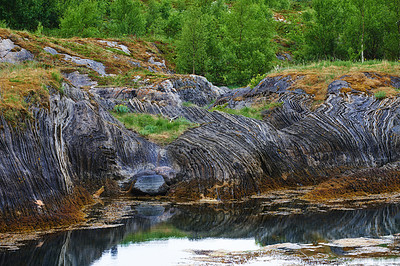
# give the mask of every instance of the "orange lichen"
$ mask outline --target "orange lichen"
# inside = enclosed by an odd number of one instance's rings
[[[92,197],[84,188],[77,187],[72,194],[60,199],[56,199],[52,198],[40,200],[41,203],[45,202],[46,203],[40,206],[36,203],[32,203],[37,206],[37,209],[32,209],[28,207],[21,207],[12,211],[6,211],[0,214],[0,232],[24,231],[28,231],[58,227],[64,227],[84,220],[85,213],[82,210],[83,206],[92,203]]]

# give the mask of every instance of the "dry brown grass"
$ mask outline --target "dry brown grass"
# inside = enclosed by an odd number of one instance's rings
[[[345,176],[331,179],[318,185],[310,192],[303,197],[308,200],[312,200],[321,201],[339,198],[350,198],[360,196],[365,196],[373,194],[377,194],[398,191],[400,188],[400,171],[391,170],[387,171],[378,169],[369,169],[349,176]]]
[[[348,82],[353,89],[357,91],[372,94],[378,91],[385,91],[387,96],[392,96],[399,93],[390,85],[390,75],[397,76],[400,74],[400,63],[383,61],[379,62],[372,62],[363,64],[359,63],[343,62],[323,62],[315,63],[305,66],[293,67],[274,71],[268,75],[269,77],[284,76],[282,77],[291,76],[295,81],[290,89],[302,89],[308,94],[313,95],[315,101],[321,101],[326,98],[328,85],[334,80],[341,79]],[[370,74],[369,78],[364,73]]]
[[[57,73],[58,70],[41,68],[37,63],[28,63],[27,64],[16,66],[7,64],[2,66],[0,69],[0,112],[4,115],[5,119],[16,125],[20,119],[31,116],[29,109],[32,106],[47,108],[49,107],[49,92],[46,86],[50,86],[56,89],[60,87],[59,80],[55,80],[55,75],[52,73]]]

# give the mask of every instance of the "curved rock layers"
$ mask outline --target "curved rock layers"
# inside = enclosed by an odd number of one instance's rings
[[[186,133],[168,147],[168,151],[180,171],[183,180],[198,180],[198,192],[213,197],[223,194],[228,198],[230,193],[235,198],[262,191],[265,183],[278,182],[283,184],[298,185],[317,182],[350,169],[381,166],[387,163],[399,160],[399,135],[397,131],[399,120],[399,102],[397,98],[380,101],[372,97],[352,95],[338,96],[330,95],[324,104],[314,112],[306,112],[302,115],[293,116],[294,110],[285,105],[296,95],[290,95],[280,98],[285,102],[280,112],[275,112],[274,119],[276,125],[277,115],[285,122],[278,123],[283,127],[279,130],[269,123],[226,114],[214,115],[214,121]],[[213,184],[219,184],[222,188],[215,187],[215,191],[209,191]]]
[[[331,89],[324,103],[316,108],[310,95],[291,89],[294,80],[289,77],[281,78],[277,77],[267,78],[254,88],[243,88],[229,92],[214,86],[202,77],[172,77],[150,88],[99,88],[86,76],[74,73],[68,75],[73,85],[64,84],[64,94],[54,93],[50,96],[50,109],[33,109],[33,119],[25,122],[25,128],[15,129],[1,119],[0,144],[0,216],[9,224],[2,224],[3,228],[10,228],[11,223],[23,217],[30,217],[25,223],[43,216],[49,219],[71,216],[90,198],[83,188],[92,193],[104,186],[106,195],[128,191],[136,195],[155,195],[166,194],[178,200],[206,197],[218,199],[237,199],[284,186],[298,186],[321,183],[331,177],[352,174],[360,169],[378,168],[387,164],[399,161],[400,135],[400,100],[396,97],[380,100],[365,93],[351,93],[352,90]],[[199,125],[189,130],[167,146],[161,147],[126,129],[109,113],[115,105],[124,103],[131,111],[161,115],[170,119],[183,117]],[[234,108],[272,102],[279,103],[275,108],[263,110],[263,120],[259,120],[205,109],[214,99],[218,105]],[[368,172],[368,178],[375,178],[387,170]],[[184,107],[186,100],[203,107]],[[392,77],[393,86],[398,83],[397,78]],[[396,173],[390,168],[391,180]],[[81,87],[91,87],[88,92]]]
[[[33,109],[33,120],[25,120],[25,126],[20,128],[14,128],[10,126],[2,119],[0,137],[0,218],[0,229],[9,229],[20,226],[35,226],[38,220],[47,225],[54,223],[66,222],[71,219],[76,220],[81,218],[78,213],[82,205],[90,201],[90,194],[86,191],[95,192],[102,184],[106,186],[106,194],[119,193],[117,181],[129,178],[144,169],[150,169],[167,165],[167,160],[161,148],[126,129],[105,110],[90,98],[88,94],[76,88],[65,84],[63,97],[56,93],[50,96],[50,110],[40,109]]]

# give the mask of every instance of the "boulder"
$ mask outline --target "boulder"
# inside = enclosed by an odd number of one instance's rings
[[[343,89],[351,89],[351,88],[350,84],[346,81],[340,80],[336,80],[332,82],[331,82],[328,87],[328,94],[335,94],[337,95],[342,92],[340,91]]]
[[[168,187],[163,177],[163,176],[155,174],[153,175],[147,175],[143,174],[133,178],[133,184],[131,189],[131,193],[135,195],[163,195],[167,193]]]
[[[1,39],[0,37],[0,62],[5,62],[14,64],[19,63],[24,61],[33,60],[34,58],[33,54],[17,45],[13,44],[15,43],[9,39]]]

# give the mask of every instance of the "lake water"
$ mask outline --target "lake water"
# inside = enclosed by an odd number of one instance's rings
[[[151,201],[116,200],[99,204],[90,212],[90,218],[86,227],[75,230],[42,235],[15,250],[3,250],[0,254],[0,265],[183,265],[219,265],[243,263],[253,265],[283,265],[323,263],[374,265],[379,264],[400,265],[400,244],[400,239],[397,235],[400,231],[400,205],[396,204],[360,209],[329,209],[319,205],[310,206],[303,202],[285,202],[273,203],[264,199],[254,199],[241,203],[219,204],[193,204],[183,205]]]

